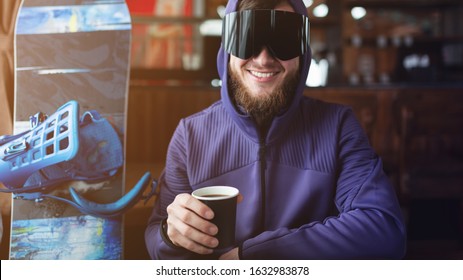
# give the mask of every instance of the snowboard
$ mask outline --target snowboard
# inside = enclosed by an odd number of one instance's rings
[[[71,101],[77,102],[80,114],[88,111],[96,111],[111,124],[120,136],[124,154],[130,64],[131,20],[128,8],[124,0],[22,0],[16,21],[15,38],[15,82],[14,135],[29,130],[39,115],[53,115],[57,109]],[[66,203],[55,199],[47,199],[27,200],[13,195],[11,218],[10,259],[84,260],[89,259],[123,259],[123,216],[104,218],[86,214]],[[62,197],[69,197],[69,187],[75,189],[90,200],[100,203],[109,203],[123,196],[125,183],[125,159],[122,167],[111,177],[101,181],[92,182],[73,180],[61,184],[52,192]],[[79,149],[85,144],[80,143]]]

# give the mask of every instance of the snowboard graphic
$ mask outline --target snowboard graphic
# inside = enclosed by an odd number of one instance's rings
[[[12,162],[11,171],[15,168],[19,170],[38,169],[42,163],[48,161],[55,164],[47,170],[34,170],[37,182],[26,182],[33,187],[47,184],[47,194],[75,201],[81,199],[80,204],[92,209],[94,203],[109,204],[121,198],[124,194],[125,176],[124,156],[131,34],[131,20],[128,8],[123,0],[23,0],[17,16],[15,35],[15,96],[14,135],[30,130],[30,139],[38,138],[37,153],[25,153],[26,148],[31,150],[35,147],[26,134],[26,139],[6,146],[3,160]],[[121,216],[92,215],[71,204],[45,196],[20,195],[13,195],[10,247],[10,259],[123,259],[123,225]],[[49,169],[58,166],[60,171]]]

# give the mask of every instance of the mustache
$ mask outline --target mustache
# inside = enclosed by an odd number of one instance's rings
[[[264,65],[263,65],[252,60],[251,60],[244,64],[244,69],[251,69],[255,71],[268,72],[280,72],[282,69],[283,68],[279,62],[275,60],[272,60],[275,62],[269,62]]]

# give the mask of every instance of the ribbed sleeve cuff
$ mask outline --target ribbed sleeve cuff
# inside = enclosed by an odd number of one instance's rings
[[[170,247],[174,249],[183,249],[183,248],[178,246],[174,244],[173,243],[170,239],[167,234],[167,218],[166,218],[161,221],[161,228],[160,232],[162,240]]]

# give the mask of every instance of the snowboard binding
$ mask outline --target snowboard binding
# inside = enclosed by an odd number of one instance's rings
[[[87,200],[73,188],[69,189],[72,200],[50,194],[54,189],[66,182],[73,181],[82,181],[90,183],[102,182],[111,179],[123,165],[123,148],[119,135],[107,119],[101,117],[99,113],[93,110],[85,112],[79,121],[79,104],[75,101],[69,101],[48,117],[40,112],[30,118],[31,129],[16,135],[0,136],[0,180],[7,188],[0,191],[13,193],[13,198],[40,201],[45,198],[52,198],[68,203],[84,213],[102,217],[110,217],[120,215],[130,208],[141,199],[146,201],[154,195],[157,183],[151,176],[149,172],[145,173],[134,188],[115,202],[106,204],[98,203]],[[151,181],[151,190],[147,195],[143,194]]]

